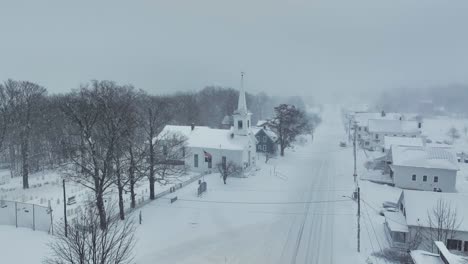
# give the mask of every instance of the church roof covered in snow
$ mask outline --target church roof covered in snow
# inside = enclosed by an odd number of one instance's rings
[[[248,145],[251,138],[248,136],[242,136],[236,135],[232,136],[233,132],[227,129],[215,129],[204,126],[195,126],[193,130],[192,130],[191,126],[186,126],[166,125],[156,139],[163,139],[163,138],[171,135],[178,134],[183,136],[187,138],[187,147],[211,148],[218,149],[241,150],[245,149]]]
[[[393,166],[400,166],[415,167],[430,168],[439,169],[454,170],[458,170],[457,158],[453,152],[447,149],[442,148],[422,147],[393,146],[391,151]]]
[[[418,127],[418,122],[414,121],[395,120],[375,119],[370,119],[368,124],[369,132],[380,133],[416,133],[421,131]]]

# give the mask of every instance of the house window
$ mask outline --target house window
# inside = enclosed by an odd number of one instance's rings
[[[262,146],[260,145],[258,145],[257,148],[258,151],[261,151],[262,150]]]
[[[194,154],[194,167],[197,168],[198,168],[198,154]]]
[[[358,138],[359,139],[361,139],[361,135],[359,133]]]
[[[263,151],[266,151],[267,149],[267,145],[263,145]]]
[[[412,181],[416,181],[416,175],[414,173],[412,176]]]
[[[379,135],[377,133],[375,136],[375,139],[378,139],[379,137]]]
[[[247,128],[251,127],[250,126],[250,120],[247,120]]]
[[[242,129],[243,128],[243,124],[241,120],[239,120],[238,123],[238,129]]]
[[[467,252],[468,250],[468,241],[464,241],[464,251]]]
[[[423,177],[423,182],[427,182],[427,176],[425,174]]]
[[[163,155],[166,156],[167,156],[167,147],[165,144],[163,147]]]
[[[359,126],[358,131],[361,131],[361,127],[360,128]]]
[[[267,142],[267,137],[265,136],[263,136],[263,142]]]
[[[456,250],[461,251],[462,242],[461,240],[451,239],[447,239],[447,249],[452,250]]]
[[[438,176],[434,176],[434,183],[437,183],[438,181]]]

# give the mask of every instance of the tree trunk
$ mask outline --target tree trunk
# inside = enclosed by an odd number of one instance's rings
[[[124,220],[125,218],[124,206],[123,195],[123,189],[121,175],[120,170],[121,169],[117,168],[116,177],[117,175],[117,182],[118,196],[119,214],[121,220]],[[118,167],[120,166],[118,162]]]
[[[154,127],[152,119],[153,119],[153,114],[151,108],[148,109],[149,117],[149,135],[148,139],[149,141],[149,145],[150,165],[149,163],[150,169],[149,175],[150,193],[150,199],[153,200],[155,199],[155,189],[154,191],[155,179],[154,175],[155,173],[154,168],[155,164],[154,143],[153,145],[154,131]]]
[[[133,152],[131,146],[129,150],[130,158],[129,177],[129,186],[130,188],[131,204],[130,206],[133,210],[136,206],[135,195],[135,193],[134,189],[136,181],[135,178],[135,162]]]
[[[150,199],[153,200],[155,199],[155,181],[154,176],[150,176],[149,180],[150,188]]]
[[[22,164],[22,171],[23,185],[23,189],[28,189],[29,187],[28,177],[29,175],[29,146],[27,137],[25,136],[26,138],[22,138],[21,146]]]
[[[102,187],[100,183],[99,172],[99,171],[96,166],[94,172],[94,181],[96,204],[96,208],[97,206],[100,222],[100,228],[103,230],[107,229],[107,223],[105,207],[104,203],[103,192]]]
[[[118,187],[119,203],[119,211],[120,219],[123,220],[125,219],[124,203],[123,196],[123,188],[120,183]]]
[[[10,142],[9,147],[9,152],[10,164],[11,178],[17,176],[16,158],[16,152],[15,147],[12,142],[11,144]]]
[[[155,199],[155,193],[154,187],[155,183],[155,179],[154,174],[155,176],[154,165],[154,147],[152,142],[150,142],[150,147],[149,145],[150,151],[150,170],[149,174],[150,192],[150,199],[153,200]]]
[[[100,222],[100,228],[103,230],[107,229],[107,222],[105,208],[104,202],[103,195],[102,191],[98,191],[97,193],[96,191],[96,205],[98,210]]]

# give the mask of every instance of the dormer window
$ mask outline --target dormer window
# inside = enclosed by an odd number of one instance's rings
[[[241,129],[243,129],[243,124],[241,120],[239,120],[238,123],[238,127],[239,131]]]

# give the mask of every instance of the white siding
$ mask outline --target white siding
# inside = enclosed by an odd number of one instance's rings
[[[433,169],[414,167],[392,166],[393,176],[395,186],[406,189],[423,190],[428,191],[432,191],[436,188],[440,188],[443,192],[455,192],[456,180],[457,171],[453,170],[437,169]],[[427,176],[427,180],[425,183],[422,179],[425,174]],[[416,181],[411,180],[414,173],[416,176]],[[434,176],[438,176],[438,182],[434,182]]]

